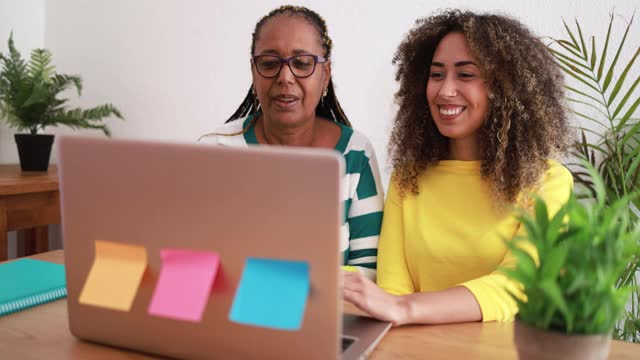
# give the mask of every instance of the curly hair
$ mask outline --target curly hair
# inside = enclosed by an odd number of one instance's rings
[[[417,179],[424,170],[449,156],[448,139],[440,133],[429,110],[426,95],[429,68],[436,48],[444,36],[452,32],[462,32],[468,43],[470,50],[482,72],[488,92],[489,108],[480,130],[481,176],[489,182],[493,197],[501,202],[514,202],[522,190],[531,189],[538,183],[547,166],[547,160],[552,156],[565,153],[569,143],[569,129],[564,100],[564,81],[561,70],[544,44],[519,22],[506,16],[491,14],[478,14],[456,10],[446,10],[430,17],[418,19],[415,26],[401,43],[393,59],[393,64],[397,66],[396,79],[400,85],[395,97],[399,106],[389,143],[389,149],[394,172],[394,180],[399,186],[401,194],[418,193]]]

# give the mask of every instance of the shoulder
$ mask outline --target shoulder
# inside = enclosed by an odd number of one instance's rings
[[[367,136],[355,129],[341,125],[343,128],[343,134],[341,142],[345,142],[343,150],[341,149],[346,158],[347,162],[357,161],[362,164],[366,163],[370,163],[375,160],[375,154],[373,146]]]
[[[562,164],[554,160],[548,160],[548,166],[541,180],[537,191],[536,192],[539,197],[546,202],[550,213],[555,213],[569,198],[573,190],[573,177],[570,171]]]
[[[202,135],[198,141],[200,143],[212,145],[229,145],[233,146],[246,145],[246,141],[243,134],[244,124],[247,118],[239,119],[226,123],[215,128],[212,132]]]
[[[347,149],[351,150],[360,151],[364,151],[368,153],[373,153],[373,147],[368,137],[361,132],[353,128],[345,127],[343,128],[349,130],[342,130],[345,131],[350,132],[350,136],[348,140]]]
[[[554,160],[547,160],[547,168],[543,176],[542,183],[542,187],[557,186],[573,189],[573,177],[571,173],[568,168],[563,165],[559,162]]]

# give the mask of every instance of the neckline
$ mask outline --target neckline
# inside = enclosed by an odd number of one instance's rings
[[[259,143],[257,138],[255,130],[255,123],[251,123],[254,117],[259,116],[260,112],[249,115],[244,121],[241,127],[245,128],[250,125],[250,126],[244,134],[244,138],[247,144],[258,145],[266,145]],[[336,150],[342,153],[345,151],[350,138],[353,132],[353,129],[343,124],[337,122],[333,122],[340,127],[341,134],[334,148]]]

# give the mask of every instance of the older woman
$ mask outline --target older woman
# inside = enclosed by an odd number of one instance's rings
[[[518,308],[506,289],[517,294],[519,287],[500,273],[499,268],[513,266],[515,258],[504,242],[523,232],[513,213],[513,207],[528,207],[532,192],[546,201],[552,216],[567,199],[572,191],[572,177],[568,170],[552,159],[566,151],[569,130],[563,104],[564,93],[562,75],[545,45],[519,22],[501,15],[480,15],[469,12],[447,11],[418,21],[398,49],[394,61],[400,88],[396,96],[399,107],[390,143],[394,171],[386,203],[378,257],[378,286],[357,274],[345,273],[344,298],[370,314],[397,324],[417,323],[428,324],[479,321],[505,321],[513,318]]]
[[[273,145],[327,148],[340,152],[346,161],[346,173],[343,178],[344,222],[341,233],[340,245],[345,265],[357,266],[366,277],[375,278],[378,240],[382,219],[383,196],[374,151],[368,139],[362,134],[352,129],[348,120],[336,97],[331,76],[331,57],[332,44],[325,21],[315,12],[303,7],[293,6],[283,6],[270,12],[257,23],[253,35],[251,47],[251,67],[253,83],[245,99],[227,123],[200,140],[209,143],[245,147],[249,145]]]

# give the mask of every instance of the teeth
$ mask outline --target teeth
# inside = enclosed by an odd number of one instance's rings
[[[456,115],[460,113],[463,109],[463,107],[454,107],[452,108],[439,108],[439,112],[444,115],[449,116]]]

